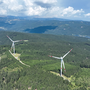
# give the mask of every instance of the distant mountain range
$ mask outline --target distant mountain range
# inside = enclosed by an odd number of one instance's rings
[[[21,32],[34,33],[40,33],[47,34],[62,35],[77,35],[81,36],[79,35],[83,36],[82,35],[86,36],[90,36],[90,22],[84,21],[77,21],[64,19],[58,18],[45,18],[31,17],[27,17],[11,16],[0,16],[0,30],[9,31]]]
[[[0,19],[18,19],[31,20],[54,20],[67,21],[71,21],[68,19],[56,18],[41,18],[37,16],[0,16]]]

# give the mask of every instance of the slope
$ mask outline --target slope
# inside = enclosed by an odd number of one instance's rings
[[[90,50],[90,43],[88,39],[84,38],[80,38],[72,36],[64,36],[66,35],[58,36],[53,35],[37,34],[20,33],[14,32],[1,32],[1,38],[4,38],[0,40],[1,41],[0,50],[0,57],[2,57],[0,63],[0,88],[6,90],[16,89],[21,90],[29,90],[27,89],[36,90],[34,89],[43,90],[60,90],[60,88],[66,90],[82,90],[88,88],[89,88],[89,81],[85,82],[83,82],[84,77],[85,79],[85,74],[83,71],[82,67],[85,68],[86,71],[89,71],[90,65],[90,54],[89,56]],[[62,56],[63,55],[72,48],[73,48],[73,50],[64,60],[66,68],[66,74],[63,70],[63,75],[70,77],[72,76],[71,81],[71,82],[66,81],[68,80],[62,80],[64,79],[51,73],[51,71],[59,74],[60,70],[60,60],[58,60],[48,57],[48,55]],[[8,51],[10,48],[11,43],[10,42],[6,36],[7,34],[14,40],[18,39],[27,40],[29,41],[27,42],[23,42],[23,41],[16,44],[16,52],[20,54],[21,54],[20,59],[23,63],[30,65],[30,67],[27,67],[23,65],[16,60],[15,59]],[[87,74],[87,78],[89,78],[89,72]],[[82,77],[80,78],[80,74],[81,73],[82,73]],[[82,84],[81,85],[79,80],[80,80],[81,79]]]

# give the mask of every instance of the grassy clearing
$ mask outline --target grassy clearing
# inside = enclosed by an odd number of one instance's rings
[[[73,90],[77,90],[78,88],[78,90],[84,86],[86,85],[86,86],[89,84],[85,84],[88,82],[90,85],[89,81],[90,83],[90,79],[88,77],[89,80],[87,82],[87,78],[83,77],[84,78],[79,77],[78,79],[73,75],[69,76],[71,77],[65,77],[67,76],[63,75],[62,76],[64,80],[68,80],[71,84],[70,89]],[[60,74],[52,71],[49,72],[52,73],[57,76],[60,76]],[[84,68],[83,72],[80,74],[83,74],[82,77],[84,74],[83,75],[85,69],[86,72],[87,71],[89,70]],[[87,89],[88,90],[90,90],[90,86],[88,86]],[[80,70],[79,74],[81,72]],[[78,85],[77,83],[78,81]],[[86,75],[86,77],[87,77],[87,76]],[[85,81],[85,79],[86,79],[86,80]],[[83,80],[84,80],[84,81],[83,82]],[[76,81],[77,81],[77,82],[76,83]],[[80,84],[81,83],[83,84]]]
[[[20,66],[18,67],[17,67],[13,69],[6,67],[2,68],[0,71],[4,71],[7,72],[5,71],[11,72],[20,70],[24,69]]]
[[[23,40],[24,42],[28,42],[28,40]]]
[[[1,55],[1,59],[7,58],[7,55]]]
[[[42,66],[44,70],[45,69],[50,71],[54,71],[59,73],[60,71],[61,63],[59,62],[55,63]],[[66,72],[67,73],[63,72],[65,75],[69,74],[69,76],[67,77],[69,77],[74,74],[75,70],[79,69],[78,68],[78,66],[73,65],[66,63],[65,62]],[[64,69],[63,70],[64,72]]]
[[[25,59],[27,60],[21,60],[22,62],[27,64],[31,66],[38,64],[40,64],[41,66],[42,63],[45,64],[48,62],[48,63],[53,61],[51,60],[31,60]]]
[[[80,71],[73,76],[77,79],[75,81],[77,86],[78,84],[79,86],[83,85],[87,87],[90,87],[90,68],[82,68],[81,71]]]
[[[52,71],[49,72],[52,73],[58,76],[60,76],[60,74]]]
[[[62,75],[62,76],[64,80],[68,80],[70,83],[70,78],[69,78],[64,75]],[[60,73],[55,73],[57,72],[50,71],[50,73],[52,73],[56,75],[56,76],[60,76],[61,78]]]
[[[20,60],[20,55],[22,54],[14,53],[16,54],[11,54],[18,60]]]

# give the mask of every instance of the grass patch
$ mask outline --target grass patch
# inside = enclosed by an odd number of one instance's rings
[[[49,62],[47,63],[52,62],[52,60],[21,60],[22,62],[31,66],[38,64],[42,65],[41,64],[41,63],[46,64],[47,62]]]
[[[63,74],[68,77],[69,77],[75,73],[77,73],[80,69],[80,67],[78,66],[73,65],[66,63],[65,64],[66,70],[66,74],[64,71],[64,67],[62,70]],[[54,71],[55,72],[60,73],[61,63],[59,62],[55,63],[42,66],[43,69],[50,71]]]
[[[1,59],[7,58],[7,55],[1,55]]]

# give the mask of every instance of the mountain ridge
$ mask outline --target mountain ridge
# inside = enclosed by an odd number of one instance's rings
[[[30,17],[32,18],[28,17],[20,17],[8,16],[6,17],[0,17],[0,30],[9,31],[23,32],[32,33],[40,33],[47,34],[62,35],[85,35],[90,36],[90,29],[89,31],[90,27],[90,22],[86,21],[80,21],[68,20],[64,19],[52,18],[36,18]],[[50,27],[57,27],[55,28],[48,28]],[[42,29],[42,30],[39,29],[43,28]]]

